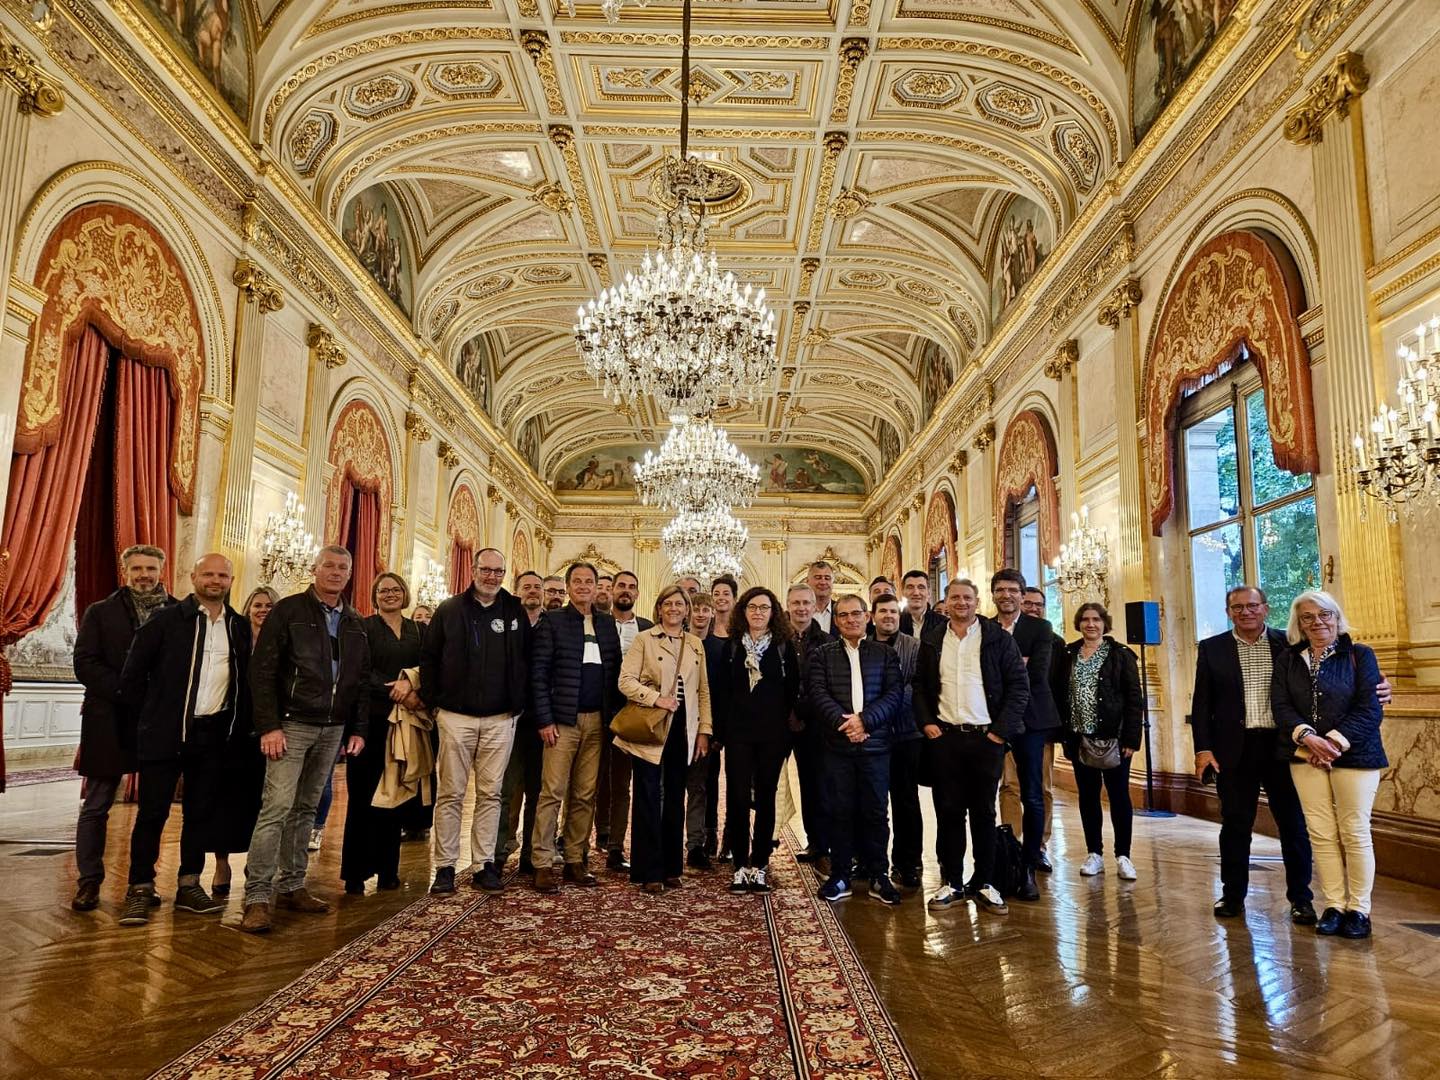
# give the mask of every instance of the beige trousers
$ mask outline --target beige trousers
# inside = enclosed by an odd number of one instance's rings
[[[1009,825],[1017,838],[1021,838],[1023,833],[1023,807],[1021,802],[1018,775],[1012,754],[1007,752],[1005,756],[1003,773],[999,793],[1001,823]],[[1053,767],[1055,743],[1049,742],[1045,747],[1043,763],[1043,778],[1045,813],[1045,828],[1041,846],[1048,845],[1051,837],[1053,796]]]
[[[471,862],[479,866],[494,860],[501,809],[500,803],[504,777],[514,742],[516,718],[510,714],[476,717],[440,709],[436,712],[439,739],[434,827],[434,854],[436,867],[455,867],[459,857],[463,807],[467,785],[472,769],[475,777],[475,801],[471,832]]]
[[[566,802],[563,835],[566,863],[577,864],[583,862],[588,852],[588,841],[594,818],[601,740],[601,718],[598,712],[578,713],[576,725],[556,725],[557,742],[543,749],[540,792],[532,838],[533,862],[536,869],[548,869],[554,866],[556,828],[562,801]]]
[[[1382,771],[1377,769],[1336,768],[1328,771],[1302,763],[1292,763],[1291,772],[1303,810],[1312,848],[1319,892],[1326,908],[1369,914],[1376,867],[1371,832],[1371,813]]]

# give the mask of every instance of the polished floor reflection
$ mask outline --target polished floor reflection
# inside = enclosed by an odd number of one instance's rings
[[[1041,881],[1045,899],[998,917],[969,908],[935,915],[915,896],[893,910],[867,899],[861,887],[840,913],[924,1077],[1429,1078],[1440,1076],[1440,939],[1403,924],[1440,924],[1440,893],[1384,879],[1375,892],[1375,939],[1366,943],[1323,938],[1288,925],[1276,842],[1257,838],[1252,894],[1245,920],[1219,924],[1210,913],[1216,870],[1214,825],[1189,819],[1137,820],[1134,857],[1141,880],[1123,884],[1110,863],[1098,879],[1078,876],[1080,825],[1068,795],[1060,794],[1053,850],[1057,872]],[[69,850],[79,785],[74,781],[18,788],[5,795],[0,823],[0,1016],[0,1077],[141,1077],[253,1006],[321,958],[403,907],[428,884],[428,853],[417,843],[403,848],[403,891],[342,899],[330,917],[288,919],[268,940],[245,937],[198,916],[172,915],[167,904],[142,930],[117,927],[124,858],[115,858],[99,912],[81,916],[68,911],[74,865]],[[334,893],[344,801],[342,778],[316,877]],[[159,872],[165,896],[173,879],[177,833],[172,822]],[[122,854],[134,808],[126,806],[112,817],[111,841]],[[238,918],[238,897],[226,919]]]

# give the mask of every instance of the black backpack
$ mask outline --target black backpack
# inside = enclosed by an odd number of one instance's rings
[[[993,871],[990,883],[1003,897],[1007,898],[1016,894],[1024,877],[1024,864],[1023,849],[1021,843],[1016,837],[1011,826],[1002,824],[996,828],[996,836]]]

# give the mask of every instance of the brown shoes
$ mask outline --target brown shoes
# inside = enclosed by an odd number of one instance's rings
[[[331,910],[330,904],[308,893],[307,889],[303,887],[288,893],[283,892],[276,894],[276,909],[283,909],[312,914],[325,914]]]
[[[245,904],[242,922],[239,927],[242,932],[251,933],[265,933],[271,929],[271,916],[269,904],[260,902]]]
[[[583,863],[566,863],[563,872],[563,881],[583,887],[594,887],[599,885],[597,877],[588,871]]]
[[[642,890],[647,894],[656,895],[662,894],[665,888],[664,884],[660,882],[647,882],[642,886]]]
[[[540,893],[554,893],[558,891],[558,884],[553,868],[536,868],[533,887]]]
[[[682,878],[678,876],[674,876],[665,878],[664,884],[667,889],[678,889],[682,888],[683,884]]]

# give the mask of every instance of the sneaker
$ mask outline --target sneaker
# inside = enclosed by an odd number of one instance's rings
[[[1128,881],[1134,881],[1138,879],[1138,874],[1134,865],[1128,856],[1118,856],[1116,860],[1118,876],[1123,880]]]
[[[753,869],[750,878],[750,891],[758,893],[768,893],[772,891],[772,887],[768,880],[768,872],[766,868],[762,867]]]
[[[989,908],[995,914],[1008,914],[1008,906],[997,890],[992,885],[986,885],[978,891],[976,898],[979,905]]]
[[[888,876],[876,875],[872,880],[869,895],[874,899],[884,904],[892,906],[898,904],[901,900],[901,895]]]
[[[311,832],[307,847],[308,852],[317,852],[321,849],[323,838],[323,828],[314,828]]]
[[[434,880],[429,891],[433,894],[448,894],[456,892],[454,867],[450,866],[437,868]]]
[[[1104,873],[1104,867],[1103,857],[1097,853],[1090,853],[1080,869],[1081,876],[1094,876]]]
[[[690,868],[698,870],[709,870],[713,867],[710,859],[701,848],[693,848],[689,853],[687,859],[687,864]]]
[[[741,894],[749,892],[752,880],[750,868],[743,867],[735,869],[728,891],[733,894]]]
[[[202,914],[217,914],[223,912],[227,906],[225,901],[212,897],[198,884],[178,886],[174,904],[175,909]]]
[[[490,893],[497,893],[503,890],[503,885],[499,875],[493,863],[486,863],[478,874],[473,875],[471,883],[472,887]]]
[[[833,903],[852,896],[852,891],[849,881],[843,878],[832,877],[825,882],[818,892],[819,898]]]
[[[132,926],[145,925],[148,921],[152,898],[154,890],[152,886],[137,885],[128,887],[118,924],[124,926]]]
[[[942,887],[938,893],[927,901],[927,909],[934,911],[942,911],[963,905],[966,900],[963,890],[958,890],[947,884]]]

